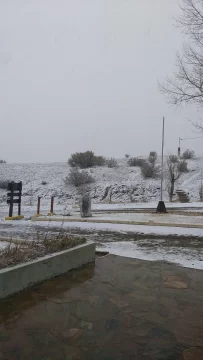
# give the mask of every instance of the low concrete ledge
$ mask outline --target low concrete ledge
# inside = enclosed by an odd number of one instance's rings
[[[203,229],[203,224],[196,224],[182,223],[182,224],[173,222],[175,223],[160,222],[152,220],[144,221],[121,220],[109,219],[111,220],[105,219],[98,219],[93,217],[91,218],[76,218],[72,217],[66,218],[59,217],[55,216],[57,217],[41,217],[37,218],[35,217],[31,217],[32,222],[33,221],[50,222],[59,222],[63,223],[67,222],[72,223],[70,222],[81,223],[94,223],[113,224],[134,225],[138,225],[158,227],[169,227],[188,228],[192,228]],[[161,220],[161,215],[159,215]]]
[[[20,291],[37,283],[56,276],[67,272],[72,269],[79,267],[84,264],[95,261],[95,243],[89,241],[88,243],[81,245],[75,247],[70,249],[55,253],[47,255],[41,258],[36,259],[36,260],[0,270],[0,297],[1,299]]]

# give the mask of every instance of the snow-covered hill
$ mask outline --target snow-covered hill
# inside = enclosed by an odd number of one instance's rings
[[[35,205],[38,196],[42,196],[44,204],[49,202],[51,196],[54,195],[56,204],[73,204],[78,202],[78,191],[72,186],[67,186],[64,181],[70,169],[66,163],[51,163],[47,164],[0,164],[0,180],[23,181],[23,205]],[[91,190],[92,202],[96,203],[109,202],[110,190],[108,191],[109,186],[112,190],[112,201],[117,203],[136,202],[151,202],[159,199],[160,193],[160,179],[150,179],[146,180],[142,178],[139,167],[128,167],[126,158],[118,161],[120,167],[111,169],[107,167],[101,167],[93,168],[88,170],[95,179],[95,183],[91,184]],[[201,171],[203,167],[203,159],[197,159],[188,161],[189,172],[182,175],[176,187],[189,193],[191,201],[195,201],[199,200],[199,189],[201,185]],[[0,196],[1,202],[6,202],[6,190],[0,189]],[[166,190],[167,186],[167,182],[165,179],[164,186],[164,198],[168,201],[168,195]]]

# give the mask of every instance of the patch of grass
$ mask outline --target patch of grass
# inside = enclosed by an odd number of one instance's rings
[[[44,239],[43,244],[45,247],[46,251],[51,252],[63,251],[63,250],[71,248],[85,243],[87,239],[83,238],[76,238],[68,236],[64,236],[63,238],[58,240],[58,239],[45,240]]]
[[[25,263],[44,256],[51,253],[63,251],[63,250],[72,248],[76,246],[84,244],[87,240],[83,237],[77,237],[66,235],[64,234],[61,238],[57,239],[53,239],[49,240],[45,239],[42,241],[36,241],[30,242],[26,241],[18,244],[11,241],[6,248],[0,251],[0,269],[10,267],[19,264]]]

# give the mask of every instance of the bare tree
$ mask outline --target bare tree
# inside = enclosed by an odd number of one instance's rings
[[[175,72],[174,77],[167,77],[164,84],[159,84],[160,91],[167,95],[169,102],[175,105],[188,104],[196,104],[203,107],[203,0],[182,0],[180,7],[182,14],[177,20],[177,22],[183,33],[187,36],[188,40],[183,46],[182,53],[178,53],[176,57],[176,67],[177,71]],[[199,130],[203,131],[203,123],[196,123],[195,125]]]
[[[181,174],[180,170],[179,169],[179,161],[177,157],[178,156],[170,155],[167,159],[167,171],[168,187],[169,201],[172,202],[174,192],[175,182],[180,178]]]

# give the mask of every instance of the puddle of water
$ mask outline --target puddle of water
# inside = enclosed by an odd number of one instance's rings
[[[144,261],[110,255],[97,260],[95,266],[90,264],[46,282],[0,302],[0,359],[9,360],[75,360],[126,360],[130,359],[143,360],[203,360],[203,271],[193,270],[166,263]]]

